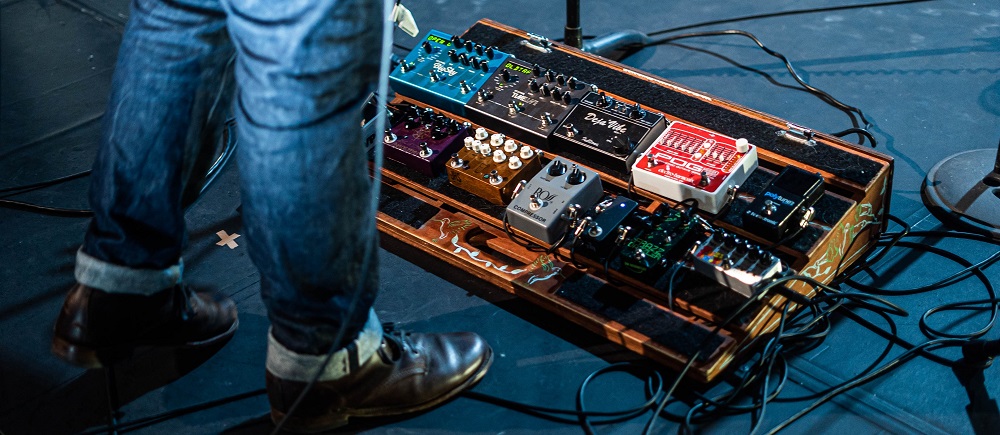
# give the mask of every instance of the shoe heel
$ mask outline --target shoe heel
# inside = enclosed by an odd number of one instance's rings
[[[56,336],[53,340],[51,348],[52,353],[61,359],[71,364],[88,369],[98,369],[122,360],[128,359],[132,355],[133,349],[129,348],[111,349],[96,349],[71,343]]]

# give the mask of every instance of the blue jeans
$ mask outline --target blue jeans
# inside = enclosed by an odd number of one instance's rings
[[[377,80],[383,12],[381,0],[132,0],[130,17],[119,54],[100,147],[93,170],[90,202],[95,214],[78,257],[76,275],[79,282],[110,292],[149,294],[173,286],[182,280],[181,254],[186,241],[183,192],[197,191],[232,100],[237,120],[245,245],[261,276],[261,293],[272,323],[272,334],[284,347],[299,353],[320,354],[353,340],[365,324],[377,289],[377,232],[369,204],[371,185],[360,129],[360,107]],[[332,343],[339,328],[347,328],[342,342]],[[366,252],[370,268],[361,270]],[[235,90],[228,72],[235,69]]]

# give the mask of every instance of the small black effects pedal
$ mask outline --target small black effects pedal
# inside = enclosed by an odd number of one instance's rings
[[[815,173],[811,173],[793,166],[787,166],[777,177],[773,179],[760,195],[755,198],[743,215],[743,227],[746,231],[773,242],[780,242],[792,231],[805,227],[811,220],[816,211],[812,207],[824,192],[822,175]]]

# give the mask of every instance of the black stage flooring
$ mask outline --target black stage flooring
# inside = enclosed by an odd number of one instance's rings
[[[872,119],[880,150],[897,159],[891,213],[921,231],[941,228],[921,202],[919,185],[937,161],[960,151],[996,147],[1000,129],[1000,5],[994,1],[936,1],[751,19],[691,30],[739,28],[757,34],[768,46],[788,56],[809,83],[862,110]],[[0,130],[0,189],[72,174],[90,168],[126,10],[125,0],[1,0],[0,5]],[[186,273],[192,283],[222,289],[239,301],[241,327],[235,338],[214,356],[144,353],[117,369],[124,422],[246,393],[250,396],[133,430],[137,433],[268,433],[267,399],[261,394],[267,320],[258,294],[259,278],[242,247],[217,246],[217,232],[241,233],[236,169],[232,163],[187,215],[190,234]],[[642,363],[644,359],[505,293],[420,260],[419,256],[388,244],[381,250],[383,289],[375,306],[381,318],[415,331],[475,330],[489,341],[497,354],[492,370],[473,391],[536,405],[573,409],[578,386],[589,373],[617,362]],[[49,354],[52,322],[72,280],[73,257],[88,221],[0,208],[0,434],[74,433],[101,428],[107,415],[103,373],[70,367]],[[994,408],[968,409],[975,387],[966,389],[954,371],[924,358],[915,358],[890,373],[832,400],[785,429],[789,433],[975,433],[977,425],[996,415],[995,401],[1000,395],[1000,368],[988,368],[978,390]],[[625,62],[637,68],[821,131],[834,132],[850,127],[845,114],[796,89],[785,67],[744,39],[712,36],[644,49]],[[626,28],[647,32],[725,18],[851,4],[847,1],[663,2],[644,0],[582,1],[584,34],[597,35]],[[548,421],[464,396],[424,414],[389,420],[357,420],[342,432],[387,433],[580,433],[580,426]],[[823,344],[789,360],[790,370],[781,398],[807,396],[848,380],[878,361],[887,340],[839,314]],[[459,33],[483,17],[553,38],[562,37],[564,8],[561,2],[440,0],[408,3],[421,29]],[[904,289],[931,283],[962,268],[919,250],[895,248],[862,279],[885,288]],[[922,312],[946,302],[987,298],[984,285],[972,278],[933,292],[891,298],[911,313],[896,320],[898,335],[912,342],[925,342],[917,323]],[[620,409],[645,400],[640,378],[618,372],[598,380],[590,391],[588,409]],[[81,179],[9,198],[57,207],[86,208],[87,179]],[[917,242],[945,249],[975,263],[996,252],[995,246],[970,241],[917,238]],[[770,402],[761,425],[762,434],[813,402],[807,400]],[[744,414],[717,418],[696,427],[704,433],[748,433],[752,417]],[[961,333],[987,325],[988,312],[942,316],[935,324]],[[597,427],[597,433],[640,433],[650,411],[637,419]],[[689,402],[699,387],[684,384],[678,396]],[[657,433],[674,433],[679,425],[660,419]],[[397,31],[397,44],[412,47],[414,40]],[[983,270],[997,284],[1000,265]],[[897,345],[879,365],[902,353]],[[937,352],[956,360],[957,349]],[[879,317],[859,313],[882,326]],[[985,336],[1000,338],[996,327]],[[675,373],[660,369],[668,381]],[[729,387],[715,384],[713,393]]]

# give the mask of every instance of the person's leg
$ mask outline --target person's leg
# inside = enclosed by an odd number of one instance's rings
[[[274,421],[282,420],[308,381],[317,375],[319,381],[285,428],[297,431],[314,431],[340,426],[351,415],[385,415],[423,409],[445,400],[482,377],[492,358],[488,347],[476,334],[406,335],[389,331],[385,336],[371,307],[377,291],[377,232],[370,204],[372,187],[360,126],[362,104],[377,78],[384,16],[381,0],[287,0],[280,2],[225,0],[229,14],[228,26],[237,50],[237,123],[240,136],[239,164],[241,172],[244,223],[250,256],[261,272],[261,292],[272,323],[267,356],[267,380]],[[329,364],[323,365],[325,353],[336,350]]]
[[[208,294],[193,294],[179,287],[182,277],[181,252],[186,238],[181,195],[193,175],[211,149],[232,94],[225,72],[233,51],[225,26],[225,16],[217,0],[133,0],[113,79],[112,92],[105,115],[100,145],[93,169],[90,200],[94,215],[77,258],[75,276],[78,284],[71,289],[56,324],[53,349],[58,356],[82,366],[95,367],[141,344],[194,344],[229,337],[237,326],[234,304]]]

